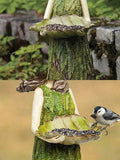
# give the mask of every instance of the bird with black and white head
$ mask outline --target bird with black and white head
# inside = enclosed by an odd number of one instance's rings
[[[118,121],[120,121],[120,115],[119,115],[112,111],[106,108],[101,106],[98,106],[94,108],[94,113],[90,116],[96,120],[96,123],[99,123],[103,125],[109,126],[113,124]]]

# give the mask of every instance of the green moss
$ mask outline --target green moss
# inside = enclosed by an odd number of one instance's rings
[[[41,124],[42,124],[47,121],[49,120],[53,120],[53,119],[57,114],[57,116],[61,115],[74,114],[75,106],[72,99],[70,94],[69,92],[67,93],[62,94],[58,92],[51,90],[47,87],[43,85],[43,86],[40,87],[43,89],[44,95],[44,104],[42,113],[41,118]],[[69,111],[68,109],[69,107]]]
[[[78,145],[72,145],[68,146],[60,144],[51,144],[41,140],[36,137],[35,138],[34,147],[35,145],[33,152],[34,153],[32,157],[32,160],[55,160],[53,159],[58,160],[81,160],[80,151],[80,149]]]
[[[53,16],[56,15],[60,15],[58,16],[63,15],[67,15],[65,14],[70,15],[71,15],[75,14],[79,16],[81,16],[81,5],[80,0],[63,0],[65,1],[61,0],[55,0],[53,11]]]
[[[40,87],[43,89],[44,95],[44,104],[42,113],[41,118],[41,124],[48,120],[52,120],[56,115],[67,115],[74,114],[75,108],[75,106],[71,97],[70,93],[66,93],[62,94],[55,91],[51,90],[47,87],[43,85],[43,86]],[[44,141],[36,137],[35,140],[34,144],[33,155],[32,160],[54,160],[52,159],[61,160],[73,160],[74,157],[74,160],[81,160],[80,153],[80,149],[78,145],[73,145],[69,146],[69,147],[64,145],[58,144],[51,144]],[[74,154],[73,152],[74,150]]]
[[[48,79],[54,80],[65,79],[72,79],[76,80],[83,79],[88,79],[91,77],[93,70],[92,59],[89,53],[89,50],[88,43],[85,36],[80,36],[82,37],[73,37],[69,39],[51,39],[49,43],[49,55],[48,74]]]

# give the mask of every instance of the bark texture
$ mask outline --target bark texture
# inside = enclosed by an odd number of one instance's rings
[[[74,80],[79,80],[94,79],[91,77],[94,77],[93,72],[93,68],[92,57],[90,56],[88,43],[86,34],[82,36],[77,36],[69,38],[59,39],[50,39],[49,44],[49,60],[48,75],[48,79],[51,80],[69,79],[69,80],[73,79]],[[53,11],[53,15],[55,16],[56,15],[60,16],[63,15],[70,15],[75,14],[79,16],[82,16],[82,12],[80,0],[55,0]]]
[[[93,74],[92,73],[92,61],[90,56],[89,53],[88,43],[85,34],[85,36],[78,37],[74,37],[63,39],[50,39],[49,44],[50,49],[49,52],[49,63],[48,76],[48,80],[72,79],[89,79],[89,75]],[[57,144],[53,144],[47,143],[35,137],[34,147],[32,160],[81,160],[80,148],[79,145],[74,145],[68,146]],[[52,114],[52,118],[57,115],[75,114],[73,110],[71,113],[71,98],[68,96],[63,95],[63,99],[57,97],[57,96],[56,92],[52,99],[48,97],[44,103],[43,111],[42,115],[43,119],[43,123],[44,123],[47,114],[47,117]],[[65,15],[71,15],[75,14],[79,16],[82,16],[80,0],[55,0],[53,11],[53,16],[58,15],[58,16]],[[60,106],[59,103],[62,104],[61,112],[58,111]],[[65,103],[69,104],[67,108],[65,108]],[[44,94],[47,94],[46,90],[44,90]],[[51,99],[51,103],[47,101]],[[46,103],[47,104],[47,108],[45,108]],[[65,102],[64,100],[65,97]]]
[[[41,124],[45,124],[43,123],[48,120],[52,120],[56,115],[67,115],[74,114],[75,110],[75,106],[69,92],[63,94],[55,91],[50,90],[49,88],[45,86],[41,86],[42,90],[43,88],[44,96],[44,105],[42,111],[41,120]],[[72,145],[68,146],[60,144],[54,144],[48,143],[36,137],[35,137],[33,153],[33,155],[32,159],[35,160],[74,160],[81,160],[80,151],[80,149],[78,145]]]
[[[74,14],[80,16],[82,15],[82,11],[81,4],[80,0],[55,0],[54,5],[53,12],[53,16],[58,15],[58,16],[65,15],[70,15]]]
[[[49,43],[49,60],[48,79],[53,80],[67,79],[72,80],[70,79],[77,80],[82,80],[91,79],[93,72],[93,67],[92,58],[89,52],[89,48],[88,43],[86,36],[82,36],[80,37],[75,37],[63,39],[51,39]]]

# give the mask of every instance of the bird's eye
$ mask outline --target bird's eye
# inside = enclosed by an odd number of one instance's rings
[[[100,111],[99,109],[98,113],[102,112]]]

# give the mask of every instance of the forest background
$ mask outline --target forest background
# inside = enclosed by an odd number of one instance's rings
[[[47,64],[48,59],[48,55],[43,54],[42,49],[43,47],[40,42],[36,43],[32,45],[27,42],[22,42],[18,39],[17,38],[10,35],[0,35],[0,79],[6,80],[7,79],[32,79],[36,77],[46,77],[48,65]],[[14,16],[14,15],[22,13],[28,14],[32,11],[40,17],[43,18],[43,15],[47,4],[47,0],[0,0],[0,14],[9,14]],[[116,0],[88,0],[88,4],[90,12],[90,16],[93,18],[98,18],[102,23],[102,19],[106,19],[109,21],[116,21],[120,20],[120,0],[114,1]]]

